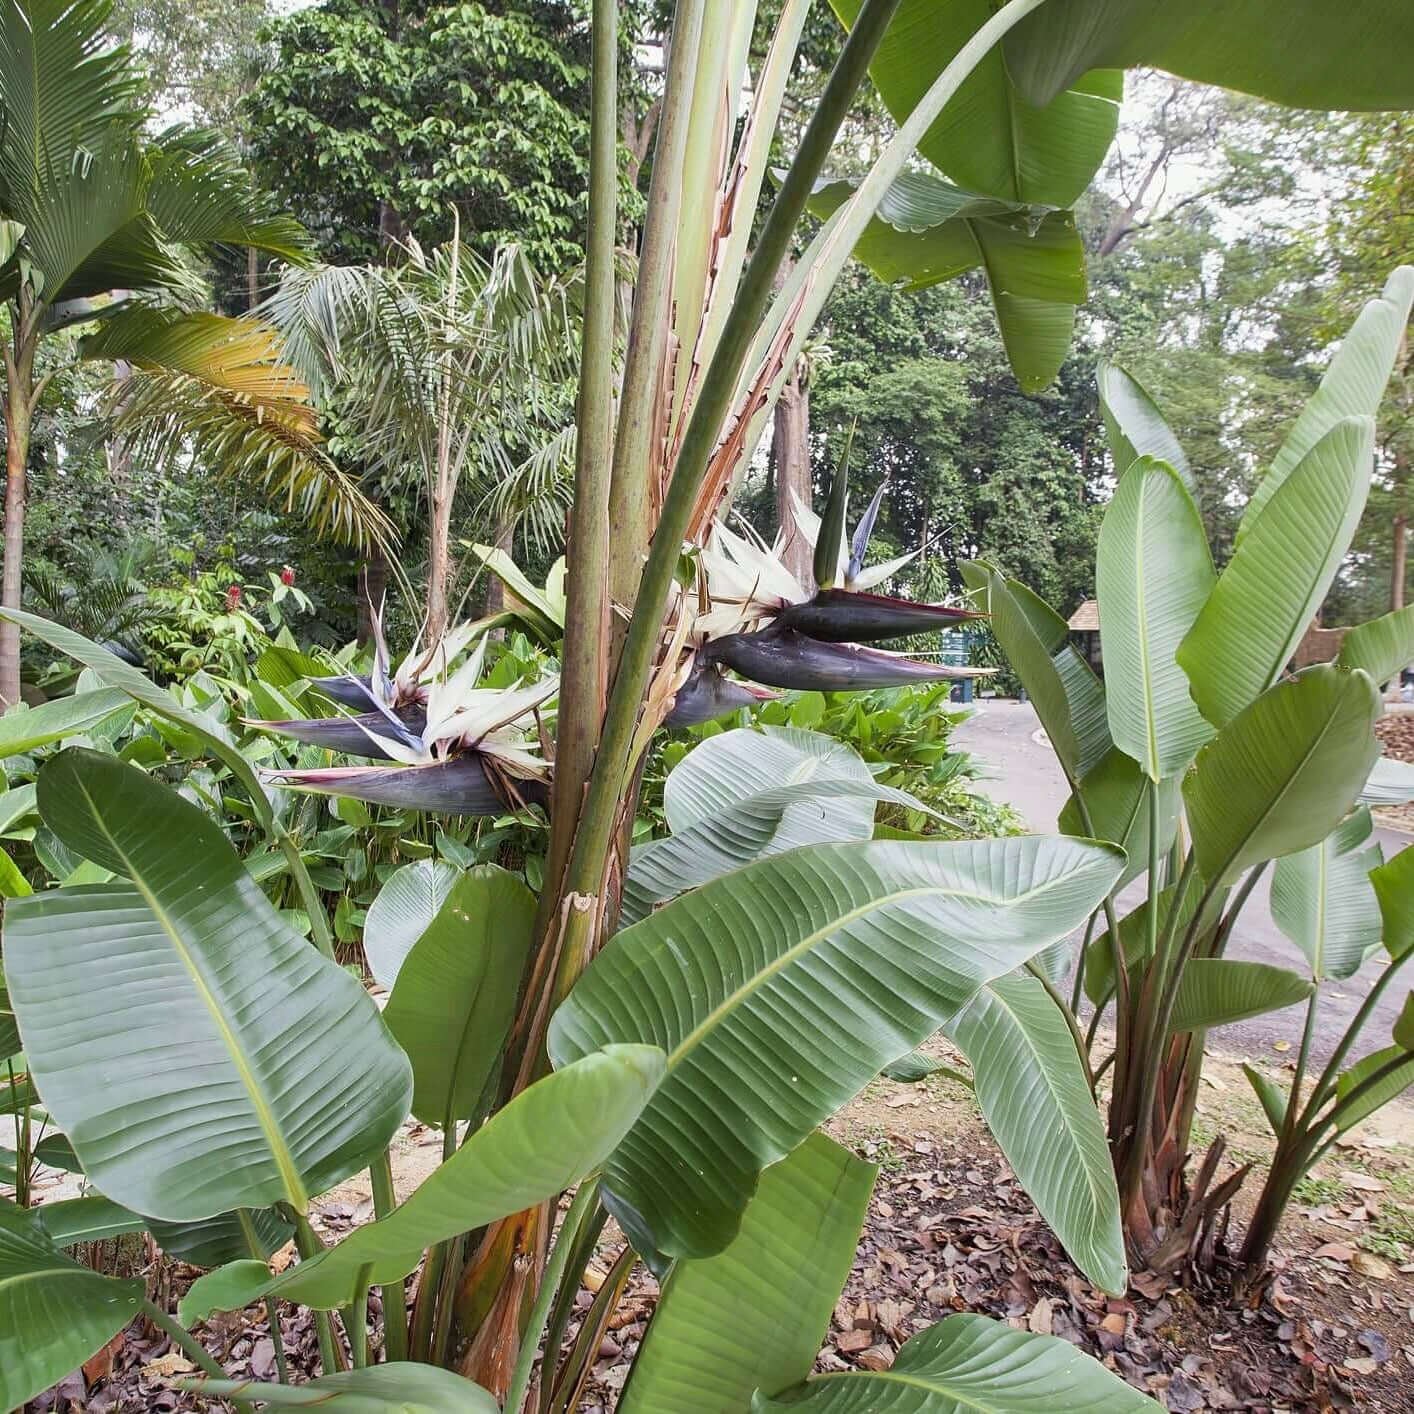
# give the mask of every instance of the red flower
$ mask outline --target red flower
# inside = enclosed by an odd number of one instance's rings
[[[295,571],[290,565],[283,566],[279,576],[281,583],[287,586],[293,586],[295,582]]]
[[[242,595],[240,584],[231,584],[226,591],[226,608],[228,612],[233,611],[239,607]]]

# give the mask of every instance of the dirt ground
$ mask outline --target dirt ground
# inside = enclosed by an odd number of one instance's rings
[[[974,1310],[1071,1340],[1172,1410],[1316,1411],[1354,1409],[1386,1414],[1414,1408],[1414,1107],[1397,1104],[1375,1115],[1305,1181],[1278,1242],[1275,1280],[1262,1303],[1240,1310],[1214,1293],[1141,1277],[1121,1301],[1097,1293],[1072,1266],[1012,1176],[963,1085],[935,1075],[917,1086],[878,1080],[828,1127],[833,1135],[881,1165],[868,1227],[818,1361],[821,1369],[886,1366],[907,1336],[955,1311]],[[130,1414],[201,1409],[201,1402],[171,1389],[170,1379],[193,1371],[162,1335],[135,1324],[104,1354],[29,1407],[34,1414]],[[1225,1134],[1232,1162],[1263,1161],[1272,1149],[1264,1120],[1235,1056],[1214,1056],[1197,1113],[1197,1142]],[[608,1414],[628,1372],[657,1289],[640,1268],[601,1348],[583,1411]],[[201,1340],[233,1375],[273,1379],[273,1347],[261,1309],[198,1327]],[[316,1224],[332,1242],[373,1215],[366,1175],[343,1185],[317,1203]],[[440,1161],[440,1135],[413,1124],[398,1138],[394,1172],[400,1197],[411,1191]],[[293,1363],[310,1370],[318,1357],[307,1318],[286,1308],[280,1326]],[[149,1267],[161,1297],[181,1288],[195,1273],[161,1264]],[[1257,1188],[1251,1182],[1234,1204],[1233,1231],[1239,1233]],[[610,1224],[599,1261],[607,1270],[621,1241]],[[1276,1077],[1291,1063],[1278,1053],[1256,1059]],[[955,1061],[940,1040],[927,1049]]]

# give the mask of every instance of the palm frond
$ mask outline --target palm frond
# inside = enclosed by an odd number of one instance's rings
[[[318,530],[361,549],[373,543],[390,544],[396,538],[390,524],[359,488],[324,452],[304,413],[293,419],[270,414],[260,403],[183,373],[166,370],[138,370],[125,382],[112,410],[114,430],[136,456],[167,463],[194,462],[218,474],[260,487],[267,499],[289,512],[297,512]]]
[[[309,264],[314,244],[302,226],[257,190],[230,145],[220,134],[206,130],[174,128],[161,135],[150,150],[151,171],[146,208],[167,239],[203,249],[219,246],[254,247],[296,266]]]
[[[135,371],[109,403],[115,431],[136,454],[167,462],[190,457],[217,472],[253,482],[288,510],[299,509],[316,527],[357,545],[391,542],[391,526],[355,483],[323,451],[307,388],[281,359],[276,331],[255,320],[136,306],[112,317],[81,346],[85,356],[124,359]]]
[[[313,439],[317,422],[306,385],[282,358],[277,332],[256,320],[135,303],[113,315],[80,344],[82,357],[124,360],[143,370],[177,372],[242,400],[257,416],[274,418]]]
[[[91,149],[58,147],[43,157],[33,186],[14,195],[11,212],[26,228],[25,239],[31,262],[43,285],[39,292],[47,303],[88,297],[116,288],[185,287],[190,279],[144,210],[148,166],[137,139],[120,125],[108,129]]]
[[[104,133],[116,123],[134,132],[144,113],[138,97],[143,80],[126,49],[110,47],[108,36],[111,0],[0,0],[0,205],[10,208],[22,192],[33,189],[51,151],[67,153],[96,146]]]

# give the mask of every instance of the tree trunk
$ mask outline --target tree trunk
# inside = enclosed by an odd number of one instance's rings
[[[448,580],[450,573],[450,530],[452,487],[440,484],[434,490],[429,521],[429,553],[426,612],[426,644],[435,644],[446,631],[448,615]]]
[[[812,571],[812,548],[801,533],[796,521],[792,492],[808,507],[812,499],[809,441],[809,394],[798,365],[783,387],[774,411],[775,498],[777,518],[784,540],[781,560],[803,586],[808,588]]]
[[[0,603],[6,608],[21,607],[27,457],[30,443],[33,349],[20,349],[16,363],[7,365],[6,410],[6,473],[4,531],[3,576],[0,586]],[[0,621],[0,711],[18,702],[20,695],[20,632],[17,624]]]
[[[1393,549],[1390,594],[1390,610],[1396,611],[1404,607],[1407,554],[1407,516],[1401,511],[1394,516],[1393,529]]]
[[[357,620],[357,637],[360,645],[365,646],[373,640],[372,623],[374,613],[381,611],[387,584],[387,564],[384,552],[380,545],[374,544],[370,549],[366,558],[358,573]]]
[[[506,606],[506,598],[504,584],[498,577],[488,574],[484,600],[484,611],[487,616],[502,612]],[[513,554],[514,538],[514,521],[507,513],[498,521],[494,535],[494,546],[508,554]]]

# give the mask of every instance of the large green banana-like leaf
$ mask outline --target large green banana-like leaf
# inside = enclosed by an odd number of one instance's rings
[[[1213,887],[1232,882],[1247,867],[1315,845],[1335,828],[1352,807],[1378,750],[1372,729],[1381,707],[1379,693],[1365,673],[1325,665],[1308,669],[1267,691],[1234,718],[1199,753],[1182,786],[1199,874]]]
[[[1071,213],[1012,206],[961,190],[928,173],[910,170],[896,178],[856,243],[853,254],[883,280],[917,290],[980,267],[987,279],[1007,356],[1024,392],[1037,392],[1051,382],[1068,354],[1077,306],[1085,302],[1087,287],[1083,246]],[[838,178],[819,182],[807,206],[823,220],[849,200],[859,185],[854,179]]]
[[[211,718],[180,705],[172,695],[152,682],[146,675],[105,648],[62,625],[21,610],[0,608],[0,619],[9,619],[57,650],[83,664],[105,685],[123,690],[133,700],[186,729],[229,768],[249,794],[263,824],[271,818],[270,803],[258,775],[224,727]]]
[[[111,1237],[144,1230],[147,1224],[145,1219],[99,1195],[92,1194],[77,1198],[46,1203],[41,1207],[31,1210],[46,1235],[57,1247],[69,1247],[79,1243],[100,1241]]]
[[[1345,635],[1336,661],[1342,666],[1363,669],[1379,685],[1383,685],[1414,661],[1414,604],[1351,629]]]
[[[754,1414],[799,1410],[829,1414],[1059,1414],[1129,1414],[1161,1408],[1066,1340],[1019,1331],[980,1315],[963,1314],[951,1317],[907,1340],[889,1370],[874,1372],[855,1371],[819,1375],[776,1400],[759,1393],[751,1407]]]
[[[530,1207],[572,1186],[598,1166],[632,1125],[663,1075],[664,1057],[655,1047],[610,1046],[528,1087],[472,1135],[389,1216],[356,1230],[342,1243],[271,1278],[263,1263],[239,1262],[197,1280],[178,1310],[184,1324],[203,1319],[214,1309],[236,1309],[268,1293],[323,1310],[346,1305],[352,1300],[362,1267],[370,1266],[372,1284],[389,1285],[412,1273],[428,1246]]]
[[[69,1259],[45,1232],[35,1214],[0,1201],[0,1405],[15,1410],[80,1365],[137,1314],[146,1293],[143,1279],[114,1280]]]
[[[14,707],[0,717],[0,758],[26,753],[65,737],[83,733],[121,712],[132,712],[132,704],[127,694],[116,688],[104,688],[48,702],[34,708]]]
[[[1128,370],[1102,359],[1097,366],[1097,382],[1100,406],[1116,475],[1121,476],[1139,457],[1151,457],[1172,467],[1190,493],[1196,497],[1196,484],[1184,450],[1150,394]]]
[[[947,844],[892,842],[826,845],[775,856],[713,881],[617,935],[588,969],[553,1019],[549,1041],[552,1060],[561,1066],[614,1041],[644,1041],[668,1052],[667,1077],[637,1125],[606,1166],[606,1183],[622,1221],[636,1227],[638,1248],[683,1256],[710,1256],[731,1241],[760,1171],[786,1154],[895,1058],[920,1043],[992,978],[1002,975],[1078,925],[1114,883],[1122,860],[1112,848],[1058,837],[1030,837]]]
[[[1176,472],[1165,463],[1144,456],[1124,472],[1101,526],[1097,547],[1096,586],[1106,665],[1106,701],[1110,731],[1116,745],[1136,760],[1154,783],[1181,772],[1212,733],[1189,693],[1187,679],[1176,659],[1177,651],[1212,589],[1216,577],[1198,509]]]
[[[1382,923],[1382,941],[1392,960],[1402,959],[1414,945],[1414,847],[1406,847],[1389,860],[1372,870],[1370,877],[1379,905]]]
[[[1162,0],[1048,0],[1004,41],[1007,64],[1014,81],[1032,103],[1045,103],[1093,68],[1153,66],[1190,79],[1234,89],[1295,106],[1329,109],[1401,109],[1414,106],[1414,74],[1405,60],[1414,49],[1414,12],[1401,0],[1363,0],[1356,6],[1342,7],[1327,0],[1186,0],[1181,5]]]
[[[1384,1105],[1395,1099],[1414,1083],[1414,1058],[1403,1045],[1393,1045],[1365,1056],[1340,1075],[1337,1084],[1337,1099],[1344,1102],[1357,1088],[1402,1055],[1408,1055],[1408,1061],[1396,1067],[1340,1113],[1336,1126],[1337,1133],[1347,1132]]]
[[[429,858],[401,866],[390,875],[369,907],[364,929],[363,946],[369,968],[378,983],[390,991],[394,986],[402,963],[415,944],[436,917],[460,876],[460,870],[444,860]]]
[[[1017,1177],[1081,1271],[1100,1288],[1115,1294],[1125,1291],[1128,1277],[1117,1187],[1103,1124],[1088,1085],[1069,1026],[1041,983],[1032,977],[1009,976],[990,982],[944,1029],[971,1062],[977,1099],[989,1126]]]
[[[11,901],[6,909],[5,970],[31,1069],[47,1106],[74,1145],[88,1177],[108,1196],[139,1212],[174,1222],[283,1201],[303,1213],[312,1197],[358,1169],[385,1146],[407,1113],[411,1070],[358,980],[318,953],[285,923],[249,875],[220,830],[202,810],[112,756],[70,748],[46,764],[39,777],[40,813],[64,844],[125,879],[111,884],[63,889]]]
[[[198,1394],[262,1402],[267,1409],[314,1408],[340,1414],[499,1414],[500,1405],[486,1390],[452,1371],[414,1362],[391,1363],[327,1375],[297,1386],[236,1380],[187,1380],[180,1387]]]
[[[1230,721],[1279,677],[1319,608],[1337,572],[1363,512],[1373,466],[1373,419],[1366,417],[1339,420],[1291,471],[1224,569],[1198,618],[1178,649],[1178,660],[1190,680],[1192,695],[1207,719],[1220,726]]]
[[[873,774],[860,756],[848,745],[818,732],[789,727],[737,728],[711,737],[689,752],[668,776],[663,792],[664,813],[670,830],[678,835],[774,786],[808,784],[820,779],[873,780]],[[851,808],[861,821],[873,822],[873,806],[858,803]]]
[[[665,812],[673,835],[634,849],[622,904],[623,923],[637,922],[665,900],[751,861],[807,844],[870,839],[874,831],[875,801],[887,800],[929,813],[928,808],[906,792],[879,783],[855,751],[821,734],[793,729],[736,730],[713,736],[689,754],[669,776],[664,793]]]
[[[1174,1032],[1201,1030],[1221,1026],[1307,1001],[1315,988],[1309,979],[1293,971],[1266,964],[1228,958],[1192,958],[1184,967],[1170,1025]]]
[[[286,1243],[292,1235],[294,1227],[273,1208],[236,1211],[189,1223],[166,1223],[155,1219],[147,1221],[153,1237],[166,1254],[199,1268],[210,1269],[241,1259],[266,1259]]]
[[[735,1239],[717,1256],[678,1262],[671,1271],[619,1406],[619,1414],[713,1414],[746,1409],[755,1388],[776,1392],[807,1377],[825,1337],[834,1303],[850,1271],[877,1169],[818,1132],[764,1173]]]
[[[413,1113],[425,1122],[443,1127],[471,1116],[498,1059],[514,1014],[521,979],[530,950],[536,906],[535,897],[518,877],[491,864],[472,868],[457,880],[438,913],[404,959],[383,1018],[413,1064]]]
[[[1149,863],[1149,819],[1148,796],[1153,786],[1136,759],[1114,746],[1083,778],[1059,814],[1058,829],[1067,834],[1110,841],[1121,846],[1128,855],[1120,886],[1146,871]],[[1179,776],[1171,776],[1158,785],[1160,826],[1158,851],[1161,855],[1169,849],[1177,831],[1179,798]]]
[[[1348,978],[1358,971],[1370,950],[1379,944],[1382,932],[1381,906],[1369,874],[1381,861],[1379,846],[1371,841],[1373,823],[1367,807],[1360,807],[1322,842],[1276,861],[1271,883],[1271,913],[1280,930],[1302,950],[1316,981]]]
[[[1089,73],[1043,108],[1036,108],[1017,93],[999,47],[986,55],[917,145],[920,153],[957,183],[994,197],[1052,207],[1069,207],[1084,193],[1103,161],[1116,132],[1124,76],[1116,71]],[[870,64],[870,74],[884,102],[896,120],[904,120],[960,48],[993,12],[986,0],[959,0],[941,7],[932,0],[903,0]],[[830,0],[845,26],[852,26],[863,0]]]
[[[1112,745],[1107,723],[1103,687],[1069,642],[1054,643],[1049,619],[1040,613],[1035,595],[1023,595],[994,568],[979,563],[964,570],[971,588],[985,587],[992,632],[1031,697],[1058,759],[1073,785],[1102,760]]]
[[[1310,398],[1245,509],[1238,531],[1238,544],[1253,529],[1261,512],[1310,450],[1341,420],[1348,417],[1372,417],[1378,410],[1405,336],[1414,300],[1414,267],[1405,265],[1392,272],[1380,296],[1368,302],[1335,353],[1316,393]]]
[[[1359,797],[1359,803],[1372,806],[1386,806],[1406,804],[1414,800],[1414,765],[1392,758],[1381,756],[1375,761]],[[0,795],[0,808],[3,808],[4,797]]]

